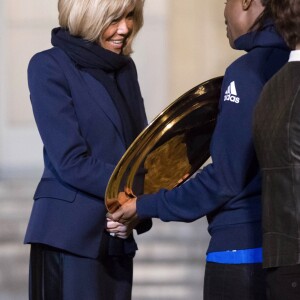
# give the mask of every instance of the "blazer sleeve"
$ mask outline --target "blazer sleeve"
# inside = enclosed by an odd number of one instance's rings
[[[88,146],[81,134],[68,83],[63,71],[54,57],[44,52],[34,55],[29,64],[28,71],[28,81],[32,106],[35,119],[42,141],[44,145],[44,149],[56,174],[62,182],[68,184],[74,188],[93,195],[97,197],[104,198],[106,186],[115,166],[92,156]]]

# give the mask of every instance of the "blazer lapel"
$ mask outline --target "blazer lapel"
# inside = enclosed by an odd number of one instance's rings
[[[82,72],[82,76],[89,88],[87,89],[91,97],[102,110],[108,117],[114,125],[122,140],[124,144],[125,146],[126,144],[124,138],[121,120],[118,112],[112,100],[104,86],[99,83],[99,81],[98,81],[89,74],[85,72]]]

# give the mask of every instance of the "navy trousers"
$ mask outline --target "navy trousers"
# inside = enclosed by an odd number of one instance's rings
[[[93,259],[77,256],[58,249],[43,245],[37,244],[32,244],[31,247],[30,259],[29,300],[131,300],[133,265],[133,258],[128,256],[121,256],[115,257],[109,256],[99,259]]]
[[[252,264],[224,264],[207,262],[206,266],[204,282],[204,300],[266,300],[266,271],[262,268],[262,264],[258,263]]]

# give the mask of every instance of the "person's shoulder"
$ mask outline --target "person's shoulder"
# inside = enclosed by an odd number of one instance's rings
[[[300,78],[300,61],[297,67],[293,62],[287,62],[275,73],[267,83],[266,85],[272,86],[272,89],[277,86],[280,90],[284,86],[289,86],[291,90],[292,89],[294,85],[297,90],[298,90]]]
[[[242,77],[250,72],[253,66],[251,64],[249,65],[248,57],[248,53],[245,53],[243,54],[237,58],[232,62],[230,64],[226,69],[225,74],[227,76],[237,76],[238,78]]]
[[[39,52],[32,56],[29,62],[28,67],[28,74],[35,74],[34,76],[47,76],[47,74],[51,74],[52,72],[56,73],[57,72],[62,72],[70,67],[71,63],[70,59],[64,51],[56,47],[55,47]]]
[[[242,54],[234,59],[228,66],[227,69],[231,69],[234,68],[232,69],[238,68],[247,61],[249,52],[242,52]]]
[[[47,82],[49,78],[53,77],[57,78],[63,74],[65,74],[63,65],[65,64],[62,62],[67,60],[62,50],[54,47],[55,48],[48,49],[37,53],[33,55],[29,62],[27,71],[28,77],[29,82]]]
[[[39,66],[52,61],[52,62],[58,59],[59,56],[63,54],[62,53],[63,51],[58,48],[54,47],[46,50],[44,50],[33,55],[29,62],[29,66],[35,65]]]
[[[48,49],[37,53],[32,56],[29,62],[28,67],[28,71],[31,72],[31,71],[35,72],[40,69],[42,69],[47,65],[52,62],[53,64],[53,58],[51,54],[52,53],[52,49]]]

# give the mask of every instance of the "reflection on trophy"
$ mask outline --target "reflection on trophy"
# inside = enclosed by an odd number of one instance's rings
[[[212,79],[200,84],[188,91],[172,103],[155,118],[142,133],[138,136],[125,153],[116,167],[109,181],[106,191],[105,201],[108,211],[112,213],[122,204],[118,202],[118,194],[125,191],[130,196],[137,196],[140,194],[154,193],[161,189],[171,189],[181,184],[197,172],[210,156],[209,147],[212,135],[216,122],[218,111],[218,105],[223,77],[221,76]]]

